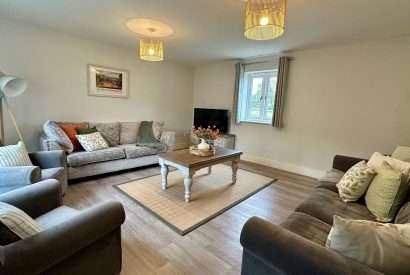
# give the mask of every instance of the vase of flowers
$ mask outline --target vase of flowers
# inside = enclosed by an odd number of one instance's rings
[[[217,139],[220,133],[219,129],[217,129],[215,125],[211,126],[213,127],[209,126],[206,128],[200,127],[196,128],[194,125],[191,130],[191,131],[197,138],[202,139],[202,142],[201,143],[205,142],[210,145],[212,146],[215,139]]]

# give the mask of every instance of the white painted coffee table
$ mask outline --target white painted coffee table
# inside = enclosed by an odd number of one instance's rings
[[[191,189],[193,182],[193,176],[195,172],[203,168],[208,167],[208,174],[211,174],[212,166],[224,162],[231,162],[232,174],[232,184],[236,184],[236,176],[238,168],[238,163],[240,160],[241,151],[234,150],[216,147],[216,151],[215,155],[207,157],[195,156],[188,153],[188,150],[183,150],[163,153],[159,155],[159,164],[161,165],[162,185],[163,190],[167,190],[167,178],[169,170],[168,166],[172,166],[182,171],[184,176],[185,196],[185,201],[190,203],[191,195]]]

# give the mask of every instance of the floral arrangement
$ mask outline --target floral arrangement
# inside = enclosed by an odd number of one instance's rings
[[[220,133],[219,129],[217,129],[215,125],[211,126],[213,127],[209,126],[206,128],[200,127],[196,128],[194,125],[191,130],[191,131],[196,137],[201,138],[205,140],[213,140],[217,139]]]

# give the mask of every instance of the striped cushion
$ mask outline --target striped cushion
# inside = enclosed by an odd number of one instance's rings
[[[25,239],[30,237],[42,231],[42,228],[34,220],[21,210],[13,206],[3,202],[0,202],[0,223],[5,226],[3,228],[8,229],[10,234],[2,234],[0,238],[0,242],[4,245],[5,244],[10,243],[14,240],[10,240],[4,239],[6,235],[17,236],[21,239]]]
[[[24,144],[20,141],[17,145],[12,145],[1,147],[0,148],[0,167],[4,168],[5,167],[27,166],[34,166],[31,162],[26,149],[25,148]]]

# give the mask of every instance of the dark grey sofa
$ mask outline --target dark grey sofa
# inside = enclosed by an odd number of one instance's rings
[[[61,185],[55,180],[49,180],[31,185],[0,195],[0,201],[13,205],[21,209],[37,221],[44,230],[29,238],[0,247],[0,274],[115,274],[119,274],[121,270],[122,253],[121,248],[121,225],[124,221],[125,215],[122,205],[117,202],[107,202],[83,211],[79,211],[62,205]]]
[[[337,188],[333,182],[322,182],[306,200],[302,202],[288,218],[281,225],[276,225],[256,217],[249,219],[243,227],[240,240],[243,247],[242,275],[257,274],[382,274],[354,260],[343,256],[325,248],[325,243],[333,222],[333,215],[338,215],[345,218],[372,220],[377,220],[366,207],[363,200],[353,203],[345,203],[340,199]],[[332,168],[345,172],[352,166],[363,159],[335,155]],[[410,197],[402,207],[396,217],[394,223],[410,223]]]

